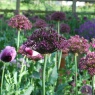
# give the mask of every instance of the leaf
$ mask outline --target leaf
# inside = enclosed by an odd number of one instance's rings
[[[25,91],[25,93],[21,95],[30,95],[34,88],[32,85]]]
[[[50,76],[50,81],[53,85],[55,83],[58,77],[57,69],[57,65],[56,67],[55,65]]]
[[[63,92],[62,92],[64,88],[66,85],[67,84],[60,84],[59,86],[58,84],[57,91],[56,90],[55,95],[63,95]]]
[[[34,71],[31,77],[35,79],[40,79],[40,73],[35,71],[35,73]]]

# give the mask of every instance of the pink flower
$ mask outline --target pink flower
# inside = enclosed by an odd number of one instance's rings
[[[83,39],[85,38],[78,36],[80,35],[74,35],[76,36],[72,36],[68,41],[69,45],[69,49],[71,52],[80,54],[87,53],[89,51],[90,45],[88,41],[89,40]]]
[[[47,22],[46,24],[45,20],[41,19],[37,19],[34,25],[36,28],[42,28],[47,26]]]
[[[16,52],[15,48],[10,46],[6,46],[5,49],[2,50],[0,54],[0,59],[5,62],[9,62],[14,60],[16,56]]]
[[[26,55],[28,58],[36,61],[44,58],[43,57],[39,52],[38,54],[38,52],[33,50],[30,48],[23,45],[22,45],[19,50],[18,52],[22,54],[22,55]]]
[[[9,20],[8,25],[14,28],[25,30],[28,30],[32,28],[32,24],[31,23],[28,19],[29,18],[27,18],[23,15],[17,15],[13,17]]]

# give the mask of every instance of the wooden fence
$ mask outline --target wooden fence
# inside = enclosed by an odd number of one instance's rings
[[[15,14],[19,14],[19,12],[24,12],[37,13],[50,13],[54,11],[48,11],[34,10],[20,10],[20,0],[16,0],[16,10],[9,10],[7,9],[3,10],[5,9],[0,9],[0,12],[6,13],[9,12],[13,12]],[[72,8],[72,12],[70,13],[76,13],[80,15],[82,14],[89,15],[95,15],[95,13],[93,12],[89,12],[91,13],[87,12],[83,12],[79,13],[81,12],[76,12],[76,2],[78,1],[91,2],[95,2],[95,0],[63,0],[66,1],[73,1]],[[59,1],[64,1],[62,0],[56,0]],[[67,12],[65,13],[69,13],[71,12]],[[50,0],[52,1],[54,0]]]

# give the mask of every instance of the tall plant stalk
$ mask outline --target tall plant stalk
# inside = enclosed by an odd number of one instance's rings
[[[76,94],[74,95],[78,95],[78,91],[77,84],[77,61],[78,53],[75,53],[75,92]]]
[[[95,76],[92,76],[92,95],[94,95],[94,78]]]
[[[17,43],[17,51],[19,47],[20,35],[20,30],[18,30],[18,34]]]
[[[42,83],[42,87],[43,91],[42,89],[42,95],[46,95],[45,88],[45,77],[46,69],[47,57],[47,53],[45,56],[43,68],[43,74]]]
[[[58,62],[57,68],[59,71],[61,60],[62,54],[62,50],[58,50],[57,53],[57,64]],[[60,21],[58,21],[57,27],[58,31],[57,29],[59,35],[60,33]],[[59,38],[58,36],[58,40],[59,42]]]
[[[1,86],[1,95],[4,95],[2,93],[3,87],[3,83],[5,70],[5,62],[4,64],[2,74]]]

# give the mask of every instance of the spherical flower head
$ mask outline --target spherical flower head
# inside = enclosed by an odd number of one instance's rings
[[[83,20],[87,20],[89,19],[85,16],[84,15]]]
[[[70,31],[70,26],[67,24],[64,23],[60,25],[60,32],[63,33],[69,33]]]
[[[84,57],[80,59],[79,64],[79,69],[82,70],[86,70],[87,69],[86,58],[87,57]]]
[[[84,58],[81,58],[81,59],[79,63],[80,70],[81,69],[83,69],[88,71],[88,72],[91,76],[95,75],[95,52],[90,52],[90,50]]]
[[[30,17],[30,21],[31,20],[35,22],[37,19],[41,18],[37,15]]]
[[[88,52],[88,54],[86,56],[86,63],[88,72],[91,76],[95,75],[95,52]]]
[[[23,15],[17,15],[13,17],[9,20],[8,25],[14,28],[17,28],[19,30],[28,30],[32,28],[32,25],[28,19],[29,18],[27,18]]]
[[[37,51],[42,54],[52,53],[53,52],[57,50],[66,47],[64,46],[63,41],[66,40],[53,29],[48,27],[46,27],[44,28],[35,30],[29,38],[28,36],[28,39],[25,43],[25,44],[27,47],[31,47],[33,50]],[[59,37],[59,42],[58,40]],[[32,43],[35,42],[34,44]],[[62,43],[63,45],[61,45]]]
[[[0,60],[4,61],[5,62],[9,62],[14,60],[16,56],[16,52],[15,48],[10,46],[6,46],[5,49],[2,50],[0,54]]]
[[[92,95],[92,89],[90,85],[85,85],[81,87],[81,93],[84,95]]]
[[[39,53],[38,52],[31,49],[32,48],[27,47],[24,45],[20,46],[20,47],[18,52],[23,55],[27,57],[32,60],[39,61],[37,60],[43,59],[43,56]]]
[[[80,26],[78,30],[78,35],[85,37],[84,38],[89,40],[90,42],[92,38],[95,38],[95,19],[91,20],[87,20],[82,24]]]
[[[41,19],[37,19],[34,25],[34,27],[38,28],[42,28],[47,26],[47,22],[46,24],[45,20]]]
[[[66,14],[63,12],[55,12],[51,14],[51,20],[60,21],[67,19],[66,18]]]
[[[74,35],[76,36],[72,36],[68,41],[69,45],[69,49],[71,52],[80,54],[87,53],[89,51],[90,43],[89,45],[88,40],[84,39],[83,37],[79,37],[79,35]]]

